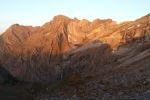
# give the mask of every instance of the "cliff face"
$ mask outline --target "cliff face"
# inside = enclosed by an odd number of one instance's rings
[[[81,20],[75,19],[71,19],[67,17],[62,15],[58,15],[53,18],[53,20],[47,23],[40,27],[22,26],[21,26],[17,24],[13,25],[5,32],[4,33],[2,37],[5,44],[11,48],[12,50],[18,48],[23,48],[23,51],[27,50],[28,51],[33,51],[37,48],[43,48],[43,51],[47,52],[51,49],[54,48],[53,52],[56,53],[63,53],[76,46],[96,41],[99,41],[103,43],[108,43],[112,48],[116,48],[120,45],[134,40],[139,38],[144,37],[149,40],[150,20],[150,16],[148,15],[145,16],[138,19],[134,21],[121,23],[122,24],[116,24],[116,22],[109,19],[104,20],[96,19],[91,22],[85,19]]]
[[[140,53],[146,51],[145,52],[149,55],[149,52],[144,50],[149,50],[150,34],[150,16],[147,15],[136,20],[135,21],[125,22],[118,24],[114,21],[110,19],[100,20],[101,19],[96,19],[91,22],[85,19],[81,20],[76,19],[72,19],[62,15],[58,15],[53,18],[53,20],[47,23],[40,27],[22,26],[17,24],[13,25],[7,30],[3,34],[0,38],[0,59],[5,67],[14,76],[18,77],[23,80],[31,81],[40,81],[45,80],[49,81],[53,76],[57,76],[61,73],[62,69],[65,70],[66,66],[71,66],[72,63],[79,62],[78,65],[83,66],[91,65],[92,66],[99,66],[103,64],[111,63],[116,60],[118,56],[120,57],[119,62],[120,66],[125,64],[129,64],[133,62],[138,61],[146,58],[141,58]],[[131,58],[135,56],[136,54],[138,58],[133,58],[125,63],[124,61]],[[102,57],[107,60],[102,60],[100,55],[104,54]],[[84,61],[87,57],[91,57],[91,58]],[[102,49],[103,45],[106,49]],[[92,63],[88,61],[93,60]],[[106,48],[104,45],[108,45]]]
[[[53,83],[57,81],[66,81],[61,84],[68,83],[55,94],[60,98],[65,97],[64,100],[73,95],[73,97],[78,97],[84,100],[90,98],[97,100],[103,100],[107,99],[114,100],[119,100],[123,97],[130,97],[136,100],[137,98],[143,100],[149,96],[150,78],[150,14],[149,14],[134,21],[125,22],[118,24],[114,21],[110,19],[100,20],[102,19],[96,19],[92,21],[89,21],[85,19],[81,20],[76,19],[72,19],[62,15],[55,16],[51,21],[39,27],[23,26],[17,24],[13,25],[0,36],[0,83],[7,82],[15,82],[19,81],[28,82]],[[37,97],[42,98],[41,94],[44,93],[42,89]],[[46,92],[49,91],[49,87],[46,87]]]
[[[36,33],[36,31],[38,27],[26,26],[22,26],[18,24],[15,24],[13,25],[2,34],[1,39],[1,44],[2,42],[1,47],[2,49],[9,50],[8,52],[13,52],[17,53],[15,52],[20,52],[23,47],[23,44],[26,42],[27,38],[28,38],[35,33]]]

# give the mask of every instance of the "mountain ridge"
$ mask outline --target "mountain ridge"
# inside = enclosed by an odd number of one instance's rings
[[[98,100],[104,99],[109,92],[110,99],[115,100],[122,99],[120,98],[128,93],[130,94],[126,96],[134,95],[133,98],[138,98],[149,90],[150,85],[149,81],[150,77],[150,34],[150,15],[148,14],[134,21],[125,22],[118,24],[111,19],[96,19],[92,21],[75,19],[70,18],[63,15],[59,15],[54,17],[51,21],[39,27],[23,26],[17,24],[13,25],[5,32],[4,32],[0,38],[0,57],[1,67],[4,67],[13,77],[17,78],[17,80],[34,83],[43,83],[54,84],[61,81],[67,81],[67,84],[57,91],[56,95],[61,98],[65,95],[75,95],[81,98],[81,100],[92,97]],[[143,100],[144,96],[141,100]]]
[[[31,38],[35,38],[34,39],[29,39],[26,40],[31,42],[26,45],[28,45],[32,44],[32,41],[33,40],[33,42],[37,42],[39,41],[35,39],[37,38],[43,37],[47,38],[45,37],[52,34],[52,33],[65,33],[64,36],[69,40],[67,41],[72,43],[70,44],[82,44],[82,42],[87,41],[87,42],[90,41],[99,40],[103,42],[111,42],[108,44],[112,43],[113,40],[114,44],[110,44],[115,47],[115,46],[117,47],[119,41],[123,43],[121,34],[125,34],[117,31],[121,31],[125,30],[132,28],[134,23],[140,23],[140,20],[147,18],[148,15],[144,16],[145,17],[140,18],[134,22],[129,22],[118,24],[110,19],[102,20],[98,19],[94,20],[91,22],[87,20],[83,19],[84,20],[72,19],[63,15],[57,15],[59,16],[55,16],[52,21],[49,22],[40,27],[34,27],[36,28],[29,26],[21,26],[18,24],[13,25],[5,32],[4,33],[4,39],[8,38],[9,36],[9,35],[7,36],[6,34],[10,33],[10,38],[12,38],[18,38],[11,41],[13,41],[24,42],[24,39],[30,36],[23,36],[23,34],[27,35],[31,35],[33,33],[39,33]],[[7,31],[14,28],[14,30],[16,25],[16,30],[18,25],[18,32],[20,27],[21,30],[25,29],[24,30],[22,33],[20,31],[20,35],[19,37],[19,33],[15,34],[15,32],[9,32]],[[118,36],[118,41],[114,40],[112,36],[116,36],[116,39]],[[10,43],[10,41],[6,40],[7,41],[8,41],[7,43]],[[122,30],[121,29],[122,26],[124,29]],[[30,32],[30,31],[34,31],[35,32]],[[57,30],[61,30],[59,31],[57,32]],[[11,33],[12,33],[12,37],[11,37]],[[137,27],[139,27],[138,24]],[[127,28],[125,29],[126,26]],[[56,29],[59,28],[61,29]],[[27,30],[29,31],[24,31]],[[35,44],[37,43],[33,43]],[[111,35],[112,34],[114,35]]]

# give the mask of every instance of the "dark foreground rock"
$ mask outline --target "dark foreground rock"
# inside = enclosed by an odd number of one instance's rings
[[[0,68],[0,84],[15,84],[17,81],[17,79],[12,76],[5,68],[1,67]]]

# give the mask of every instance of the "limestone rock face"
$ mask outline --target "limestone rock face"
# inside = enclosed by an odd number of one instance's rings
[[[109,44],[112,48],[117,48],[119,45],[127,43],[142,37],[146,39],[148,41],[150,37],[149,35],[150,27],[150,20],[149,15],[145,16],[134,21],[121,23],[122,24],[118,24],[114,21],[110,19],[100,20],[101,19],[96,19],[91,22],[85,19],[81,20],[76,19],[72,19],[62,15],[58,15],[53,18],[53,20],[47,23],[40,27],[22,26],[21,26],[17,24],[13,25],[5,32],[4,33],[2,37],[5,44],[7,45],[8,49],[16,50],[13,48],[19,48],[23,51],[27,52],[28,51],[34,51],[38,48],[42,48],[44,52],[48,52],[49,50],[50,52],[53,47],[53,53],[67,52],[70,49],[74,48],[74,46],[89,43],[95,41],[100,41],[100,42]]]
[[[15,24],[13,25],[7,30],[6,31],[3,35],[4,39],[6,39],[6,41],[9,45],[10,42],[10,45],[15,45],[15,42],[17,44],[21,44],[22,43],[35,32],[36,28],[37,27],[27,26],[22,26],[18,24]]]
[[[26,41],[29,37],[35,33],[38,27],[27,26],[23,26],[18,24],[13,24],[15,25],[10,26],[10,28],[6,30],[7,31],[3,33],[1,37],[1,43],[3,43],[3,47],[4,45],[5,49],[8,49],[9,51],[20,52],[20,51],[22,48],[22,46]]]
[[[150,30],[150,16],[146,15],[148,16],[145,16],[137,20],[135,20],[135,21],[130,23],[128,27],[124,28],[126,29],[121,32],[123,34],[123,38],[128,42],[134,40],[134,39],[138,39],[142,37],[144,38],[144,36],[146,40],[149,40]]]
[[[108,32],[109,29],[110,31],[112,27],[115,27],[116,23],[109,19],[105,20],[103,20],[97,19],[92,22],[87,21],[89,20],[82,19],[84,20],[76,20],[71,22],[68,26],[68,33],[69,41],[74,44],[80,44],[96,40],[100,40],[100,37],[106,35]]]
[[[83,68],[83,73],[90,70],[91,66],[94,66],[96,68],[94,70],[98,69],[104,65],[110,64],[111,66],[107,69],[114,67],[112,63],[117,63],[116,67],[123,66],[128,66],[133,64],[136,62],[143,61],[144,59],[148,59],[149,55],[150,28],[150,16],[147,15],[138,19],[134,21],[125,22],[118,24],[114,21],[110,19],[96,19],[92,21],[89,21],[85,19],[81,20],[77,19],[72,19],[62,15],[59,15],[54,17],[51,21],[39,27],[23,26],[17,24],[13,25],[0,36],[0,59],[6,69],[14,76],[21,80],[28,81],[48,81],[46,82],[55,81],[61,78],[66,75],[70,72],[72,72],[67,70],[73,70],[73,72],[77,72]]]

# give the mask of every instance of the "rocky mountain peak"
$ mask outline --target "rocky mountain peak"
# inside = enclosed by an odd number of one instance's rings
[[[95,100],[110,99],[110,100],[127,99],[130,97],[136,100],[138,98],[144,99],[138,96],[139,94],[143,96],[144,91],[149,91],[150,83],[150,19],[149,14],[134,21],[129,21],[118,24],[111,19],[96,19],[91,22],[85,19],[81,20],[77,19],[72,19],[62,15],[55,16],[51,21],[47,23],[40,27],[23,26],[17,24],[13,25],[5,32],[0,37],[0,83],[9,80],[14,82],[14,78],[20,81],[20,80],[26,83],[40,83],[44,84],[40,89],[36,87],[35,91],[36,91],[35,96],[39,96],[43,97],[43,93],[46,93],[46,96],[57,87],[58,88],[62,84],[61,89],[57,89],[56,96],[64,95],[61,97],[68,97],[63,100],[68,99],[72,95],[81,97],[81,100],[87,99],[87,97],[94,97]],[[55,83],[55,86],[51,88],[51,83]],[[48,83],[48,87],[45,88],[45,82]],[[26,89],[29,93],[30,86]],[[30,93],[34,93],[33,87]],[[67,89],[70,92],[66,92]],[[37,94],[38,91],[40,95]]]
[[[70,18],[66,16],[62,15],[58,15],[53,17],[53,21],[65,21],[70,20]]]

